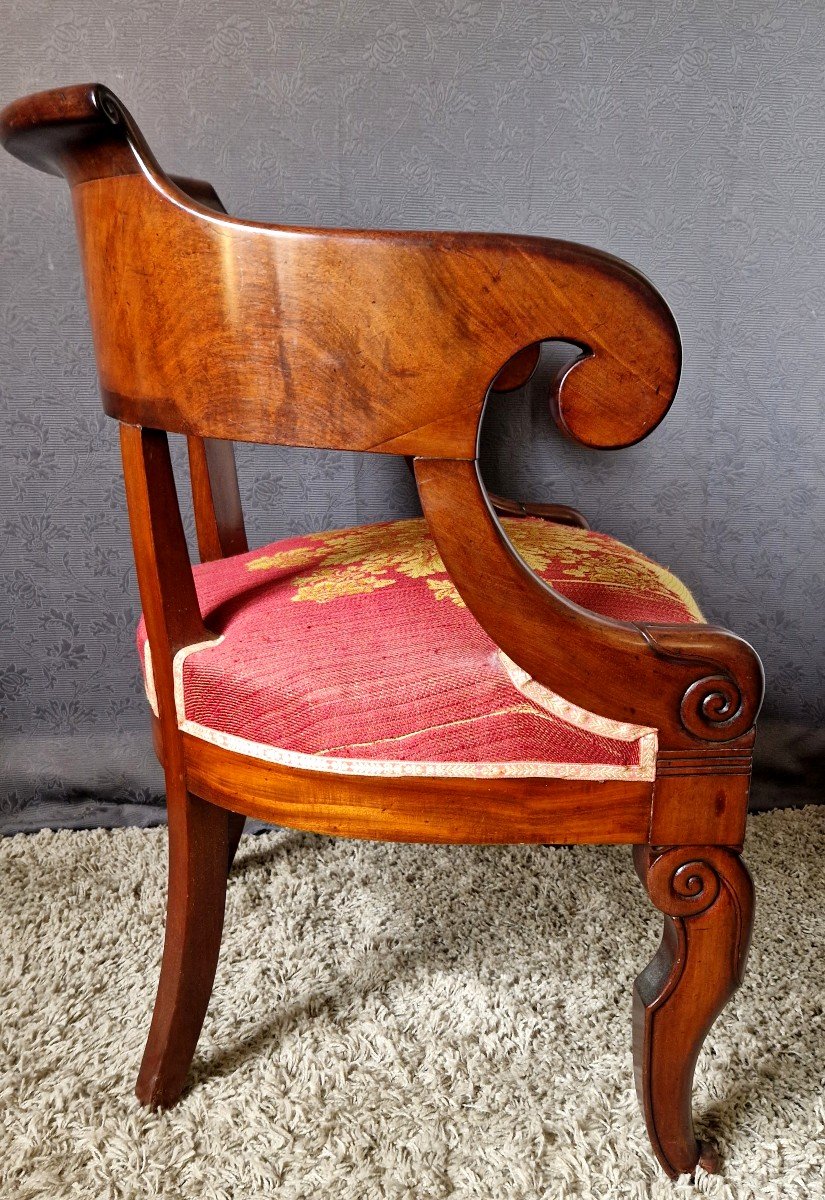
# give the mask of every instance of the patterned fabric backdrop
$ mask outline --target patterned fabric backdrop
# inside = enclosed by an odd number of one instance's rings
[[[662,427],[640,447],[601,456],[562,441],[546,417],[546,371],[522,394],[498,400],[487,420],[485,454],[489,486],[523,498],[575,502],[601,527],[675,569],[695,591],[706,614],[752,639],[767,663],[769,714],[814,727],[823,719],[825,475],[823,313],[825,309],[825,92],[825,12],[820,0],[609,0],[309,0],[89,1],[14,0],[6,5],[0,99],[92,78],[106,82],[126,101],[166,168],[213,180],[229,209],[240,215],[322,225],[505,230],[581,240],[626,258],[652,277],[675,311],[685,342],[685,372],[675,407]],[[156,803],[161,784],[146,738],[147,719],[134,643],[138,606],[113,424],[100,413],[66,185],[2,156],[2,268],[0,540],[0,716],[4,731],[0,806],[36,825],[56,797],[74,794],[130,805]],[[243,447],[238,458],[256,540],[417,511],[405,464],[388,458]]]

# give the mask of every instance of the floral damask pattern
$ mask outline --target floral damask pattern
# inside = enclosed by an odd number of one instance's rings
[[[432,540],[427,535],[424,520],[365,526],[322,533],[307,539],[302,546],[269,552],[245,561],[247,572],[293,572],[292,600],[322,603],[348,596],[368,594],[376,589],[388,587],[401,578],[422,579],[436,599],[463,605]],[[504,518],[507,536],[526,563],[551,584],[576,581],[597,588],[609,588],[632,595],[640,591],[667,604],[675,600],[700,620],[702,615],[687,588],[664,568],[616,542],[584,530],[539,521]]]
[[[546,410],[547,371],[540,371],[524,395],[492,404],[485,429],[484,464],[489,486],[527,499],[575,502],[601,528],[671,566],[695,592],[707,616],[750,638],[765,658],[769,714],[816,725],[825,718],[822,533],[825,524],[825,363],[821,334],[825,297],[825,216],[821,179],[825,150],[825,8],[815,0],[598,0],[576,5],[538,0],[270,0],[203,0],[198,5],[12,0],[6,5],[0,98],[95,77],[110,83],[137,115],[165,167],[211,179],[235,212],[297,223],[510,230],[581,240],[627,258],[648,274],[674,307],[686,347],[683,381],[672,413],[648,441],[621,453],[596,455],[551,433]],[[100,413],[67,189],[4,155],[0,157],[0,413],[3,463],[0,480],[0,720],[8,746],[21,745],[21,762],[36,745],[52,767],[24,785],[13,772],[0,778],[0,804],[10,811],[66,787],[65,739],[93,738],[114,793],[125,745],[147,721],[132,641],[138,610],[114,428]],[[389,458],[241,447],[239,458],[253,541],[415,514],[415,493],[403,464]],[[120,790],[121,799],[146,798],[139,771]],[[145,780],[154,777],[147,740]]]

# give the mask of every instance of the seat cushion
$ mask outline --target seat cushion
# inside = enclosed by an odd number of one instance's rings
[[[462,602],[442,564],[425,522],[418,518],[297,537],[193,569],[204,620],[219,639],[183,649],[174,662],[179,727],[207,741],[282,765],[351,774],[492,777],[544,776],[584,779],[653,779],[656,731],[591,714],[540,686],[497,648]],[[599,614],[628,621],[691,622],[703,620],[687,588],[661,566],[606,535],[525,517],[502,521],[509,538],[526,562],[561,594]],[[150,703],[156,709],[150,652],[141,620],[138,639]]]

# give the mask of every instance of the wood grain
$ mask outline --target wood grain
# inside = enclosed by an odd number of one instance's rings
[[[750,733],[761,705],[764,684],[761,662],[748,644],[725,630],[705,625],[640,625],[601,617],[571,602],[539,580],[512,548],[486,497],[477,464],[469,462],[416,459],[415,472],[424,513],[445,566],[467,606],[500,648],[537,680],[581,707],[609,718],[658,728],[661,748],[695,747],[703,741],[734,742]]]
[[[486,779],[352,776],[284,768],[223,749],[189,734],[182,735],[189,788],[216,804],[239,810],[250,817],[325,834],[402,842],[500,844],[531,843],[625,843],[646,840],[650,817],[652,788],[649,783],[603,782],[549,779]]]
[[[290,229],[229,217],[181,190],[162,172],[130,115],[110,91],[93,85],[61,91],[48,118],[48,93],[16,103],[0,114],[0,135],[9,150],[45,169],[66,171],[71,181],[104,404],[110,414],[130,423],[199,435],[321,447],[474,458],[480,417],[489,387],[512,357],[546,339],[561,338],[585,347],[585,356],[565,376],[556,405],[568,433],[595,447],[627,445],[650,433],[670,406],[679,376],[681,352],[677,326],[660,296],[638,271],[604,253],[565,242],[507,235]]]
[[[634,853],[637,870],[654,904],[665,914],[663,941],[655,957],[636,981],[634,993],[634,1057],[637,1087],[655,1154],[670,1177],[693,1172],[699,1162],[709,1171],[717,1170],[718,1162],[714,1148],[696,1141],[691,1108],[693,1075],[698,1054],[709,1028],[742,980],[753,920],[753,886],[746,867],[735,850],[716,847],[682,846],[673,848],[637,847]]]
[[[232,442],[189,436],[188,441],[190,477],[199,554],[201,562],[213,561],[226,556],[243,553],[249,548],[247,539]]]

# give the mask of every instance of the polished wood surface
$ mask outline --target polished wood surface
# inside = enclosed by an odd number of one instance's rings
[[[535,372],[540,360],[541,350],[541,343],[537,342],[517,352],[501,369],[496,376],[492,384],[492,390],[501,393],[505,393],[516,390],[526,384]]]
[[[158,735],[166,781],[169,849],[169,877],[163,958],[157,996],[136,1090],[140,1102],[157,1108],[175,1103],[181,1094],[199,1035],[214,981],[223,923],[227,871],[230,864],[229,815],[190,792],[175,707],[172,661],[177,649],[209,636],[200,618],[165,432],[121,426],[121,443],[129,514],[142,604],[151,644],[160,656],[153,670],[159,712]]]
[[[566,505],[554,503],[524,502],[510,499],[488,492],[487,497],[494,511],[501,515],[517,517],[538,517],[552,522],[584,529],[591,529],[590,524],[586,517],[576,509]]]
[[[215,804],[241,810],[249,817],[324,834],[401,842],[494,844],[545,843],[550,829],[555,843],[631,843],[645,839],[649,828],[652,798],[650,784],[611,780],[595,782],[560,779],[486,779],[353,776],[291,769],[262,762],[183,734],[187,780],[194,791]]]
[[[670,1176],[714,1161],[693,1134],[689,1099],[696,1056],[708,1028],[741,976],[753,897],[741,859],[755,723],[764,690],[761,663],[749,645],[726,630],[706,625],[639,624],[605,619],[576,605],[539,580],[512,549],[496,513],[515,511],[586,526],[582,515],[563,505],[525,505],[486,493],[477,465],[478,432],[488,394],[521,386],[536,367],[542,342],[560,338],[582,349],[552,380],[550,409],[561,431],[590,447],[626,447],[651,432],[674,400],[682,349],[671,313],[652,285],[630,266],[599,251],[560,241],[507,235],[298,229],[232,218],[209,183],[164,174],[123,104],[101,85],[80,85],[24,98],[0,113],[0,138],[11,153],[41,170],[66,176],[72,192],[104,407],[120,421],[127,501],[158,704],[153,737],[167,776],[170,870],[166,939],[158,994],[137,1091],[144,1104],[171,1106],[181,1093],[203,1020],[219,951],[227,876],[246,815],[336,835],[428,842],[623,842],[636,845],[638,872],[666,923],[664,946],[636,983],[635,1058],[638,1085],[654,1152]],[[498,646],[540,683],[591,712],[652,727],[659,743],[655,781],[644,783],[527,779],[368,778],[275,767],[182,733],[175,706],[173,658],[182,647],[214,637],[200,615],[169,455],[167,432],[187,434],[198,549],[206,562],[248,547],[231,439],[400,454],[411,457],[423,510],[447,570],[471,612]]]
[[[166,928],[160,978],[148,1037],[136,1085],[136,1094],[141,1103],[154,1109],[176,1104],[184,1088],[213,987],[222,934],[228,869],[231,864],[229,836],[229,813],[189,793],[184,786],[167,782],[169,869]]]
[[[244,552],[249,548],[247,539],[232,443],[190,436],[188,440],[190,475],[196,530],[200,561],[205,562]]]
[[[751,732],[763,695],[763,676],[760,660],[749,645],[729,632],[706,625],[633,624],[603,618],[567,600],[538,579],[515,552],[486,497],[477,462],[416,459],[415,472],[424,513],[444,564],[466,604],[499,647],[538,681],[582,707],[605,717],[658,728],[661,749],[696,748],[697,739],[729,743]]]
[[[753,920],[753,886],[746,867],[734,849],[691,845],[675,847],[636,846],[634,857],[637,870],[654,904],[665,915],[663,939],[657,954],[636,980],[634,992],[634,1061],[637,1087],[655,1152],[671,1175],[692,1172],[699,1161],[710,1172],[718,1167],[717,1153],[710,1145],[698,1143],[692,1126],[691,1095],[694,1069],[701,1045],[712,1023],[742,980]]]
[[[589,521],[580,511],[568,505],[556,503],[524,502],[486,491],[487,500],[497,514],[516,517],[537,517],[551,522],[587,530],[591,528]],[[415,480],[415,459],[405,455],[405,461],[410,472]]]
[[[12,152],[48,170],[66,170],[71,182],[105,408],[121,420],[190,434],[311,446],[473,458],[485,396],[493,380],[515,354],[549,338],[580,344],[586,352],[561,381],[557,407],[568,433],[593,446],[624,446],[648,434],[669,408],[679,377],[681,348],[673,317],[653,287],[634,269],[607,254],[561,241],[490,234],[373,232],[282,228],[227,216],[182,191],[163,173],[123,105],[107,89],[88,85],[62,91],[48,120],[48,93],[10,106],[3,114],[1,135]],[[201,382],[208,361],[209,387]]]

